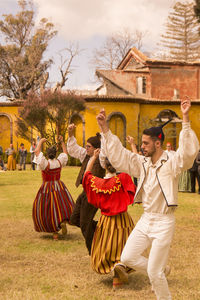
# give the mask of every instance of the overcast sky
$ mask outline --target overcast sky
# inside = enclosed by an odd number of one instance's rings
[[[83,88],[94,87],[94,71],[89,64],[92,54],[92,50],[102,45],[107,35],[126,27],[132,30],[138,29],[143,31],[148,30],[148,34],[145,39],[143,50],[148,51],[152,51],[156,48],[160,35],[165,30],[163,26],[171,9],[176,1],[172,0],[32,0],[37,8],[37,20],[46,17],[53,22],[58,30],[58,36],[49,44],[48,56],[55,58],[58,65],[59,61],[58,51],[62,49],[68,45],[70,41],[79,42],[80,48],[85,49],[79,57],[74,62],[75,68],[73,73],[67,83],[67,87],[72,88]],[[17,9],[17,0],[0,0],[0,9],[1,15],[5,13],[16,13]],[[55,82],[59,75],[58,69],[56,64],[51,69],[51,80]]]

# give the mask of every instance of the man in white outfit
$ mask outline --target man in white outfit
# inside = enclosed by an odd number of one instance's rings
[[[176,151],[172,150],[172,146],[170,142],[167,142],[166,146],[166,150],[165,151],[168,155],[170,157],[174,155],[176,153],[174,152]]]
[[[104,109],[98,114],[97,120],[104,137],[103,143],[104,151],[110,162],[118,171],[127,173],[135,177],[140,178],[135,197],[135,203],[143,203],[144,212],[128,239],[121,257],[121,261],[124,265],[134,269],[148,274],[153,289],[158,300],[172,300],[165,274],[170,245],[173,237],[174,232],[175,220],[173,212],[177,206],[178,190],[178,179],[181,172],[191,167],[199,149],[199,142],[193,130],[191,129],[189,119],[190,99],[181,100],[181,109],[183,117],[182,128],[179,139],[179,148],[173,156],[169,157],[162,147],[164,135],[161,127],[153,127],[143,131],[142,140],[142,148],[144,156],[139,155],[124,148],[117,136],[113,135],[109,129],[106,122],[106,115]],[[141,254],[150,246],[151,246],[148,260]],[[126,276],[125,275],[121,269],[122,276]]]

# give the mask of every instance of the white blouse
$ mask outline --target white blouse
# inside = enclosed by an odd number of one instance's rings
[[[60,168],[59,167],[61,162],[61,167],[66,166],[68,159],[68,155],[64,153],[62,153],[58,156],[57,160],[56,158],[52,159],[46,159],[42,152],[40,152],[38,156],[35,156],[34,161],[39,166],[41,170],[45,170],[49,162],[50,169]],[[59,162],[60,160],[60,164]]]

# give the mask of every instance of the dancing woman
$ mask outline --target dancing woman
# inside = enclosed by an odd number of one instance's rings
[[[74,202],[70,193],[65,185],[60,179],[61,172],[61,168],[67,164],[68,159],[66,147],[65,143],[63,142],[63,138],[59,135],[59,140],[61,143],[63,151],[56,160],[56,153],[57,151],[56,146],[49,147],[47,150],[48,159],[47,160],[41,151],[42,144],[47,141],[43,137],[39,142],[35,152],[36,157],[35,161],[39,166],[42,171],[43,182],[38,192],[33,204],[33,209],[32,214],[35,230],[39,232],[53,232],[53,239],[58,240],[58,231],[62,228],[63,235],[67,234],[66,224],[69,220],[74,206]]]
[[[97,225],[94,235],[91,251],[91,257],[92,267],[98,274],[107,274],[114,270],[113,284],[113,288],[120,286],[125,282],[127,282],[128,277],[122,270],[122,265],[120,261],[120,256],[129,235],[134,227],[133,221],[127,210],[128,205],[133,203],[136,188],[130,176],[126,173],[116,174],[116,171],[106,157],[105,162],[106,175],[103,179],[92,175],[91,170],[96,159],[98,158],[100,150],[96,149],[93,156],[87,166],[83,181],[83,186],[88,198],[88,202],[96,207],[101,209],[101,217]]]

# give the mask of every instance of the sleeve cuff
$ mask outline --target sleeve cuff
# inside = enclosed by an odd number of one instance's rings
[[[102,134],[104,137],[106,139],[110,137],[112,135],[111,130],[108,130],[106,133],[102,133]]]
[[[190,122],[182,122],[182,129],[190,129],[191,127]]]
[[[67,143],[71,143],[76,141],[76,138],[73,136],[69,137],[68,138]]]

